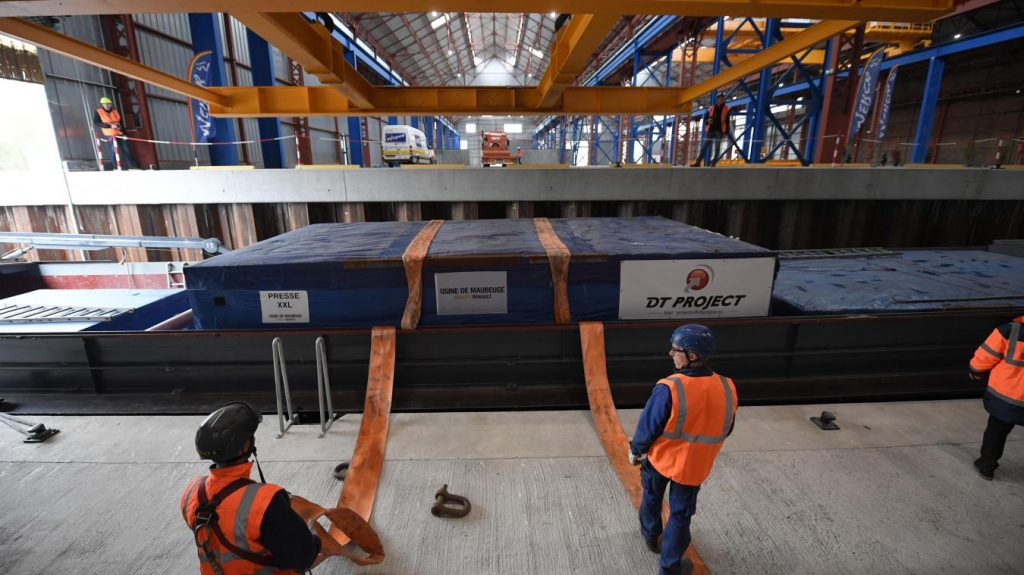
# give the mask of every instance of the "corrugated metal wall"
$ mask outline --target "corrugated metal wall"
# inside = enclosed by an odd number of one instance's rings
[[[101,96],[111,96],[121,110],[111,73],[40,49],[40,57],[47,72],[47,90],[62,158],[94,161],[96,152],[91,129],[91,118]],[[188,18],[186,14],[144,14],[133,16],[141,63],[183,79],[193,55]],[[186,98],[164,89],[145,84],[154,139],[186,144],[156,144],[157,156],[161,169],[187,168],[195,163],[191,131]],[[251,59],[244,25],[229,16],[221,15],[224,33],[221,38],[225,57],[225,84],[245,86],[252,85]],[[348,135],[347,117],[314,117],[309,119],[311,158],[303,158],[305,163],[332,164],[344,162],[343,144],[337,141]],[[263,161],[257,119],[233,120],[236,141],[248,140],[254,143],[237,145],[238,160],[262,167]],[[67,17],[67,33],[92,45],[105,46],[100,17]],[[370,165],[381,165],[381,128],[388,120],[372,117],[367,119]],[[274,47],[273,56],[275,76],[280,84],[292,84],[292,71],[287,57]],[[297,161],[294,140],[284,140],[286,167],[293,167]],[[512,137],[523,141],[513,144],[529,147],[532,124],[524,124],[524,133]],[[282,118],[282,136],[294,136],[295,118]],[[200,164],[209,165],[209,152],[207,146],[199,146],[194,150]],[[321,85],[316,77],[306,74],[303,83],[312,86]],[[470,148],[479,164],[479,136]],[[398,117],[399,123],[411,124],[410,117]],[[499,119],[494,122],[496,129],[502,129],[504,122]],[[227,44],[229,34],[232,42],[230,51]]]
[[[44,81],[61,157],[65,160],[84,160],[92,162],[96,160],[96,148],[95,137],[92,127],[92,118],[98,105],[99,98],[105,96],[116,97],[112,78],[109,72],[48,51],[38,50],[40,63],[45,75]],[[99,18],[95,16],[63,17],[60,31],[72,37],[94,44],[103,45],[103,36]]]

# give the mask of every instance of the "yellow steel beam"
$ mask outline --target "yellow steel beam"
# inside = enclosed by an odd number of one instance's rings
[[[576,14],[565,29],[559,32],[553,45],[551,62],[536,88],[540,96],[538,107],[551,107],[558,101],[565,89],[573,84],[586,66],[588,61],[619,19],[619,15],[609,14]]]
[[[600,87],[570,87],[565,90],[560,103],[552,107],[538,107],[539,95],[535,88],[478,87],[408,88],[374,88],[372,94],[375,109],[356,108],[334,89],[326,87],[216,87],[210,89],[230,100],[230,106],[210,104],[212,115],[226,117],[264,117],[362,115],[382,116],[393,115],[450,115],[503,114],[525,115],[598,114],[673,114],[678,108],[677,102],[684,89],[676,88]]]
[[[306,71],[314,75],[325,85],[333,87],[359,108],[373,108],[369,96],[371,89],[370,83],[344,59],[344,50],[340,43],[333,39],[323,26],[313,26],[297,13],[231,12],[233,16],[264,39],[304,67]]]
[[[865,41],[878,42],[911,42],[917,39],[930,37],[932,30],[932,24],[912,24],[881,22],[867,22],[864,37]],[[725,22],[723,33],[734,40],[761,41],[761,35],[750,25],[743,25],[744,21],[731,19]],[[784,38],[798,33],[805,28],[783,25],[781,29]],[[718,24],[709,27],[709,33],[704,37],[712,37],[712,33],[717,30]],[[758,20],[758,24],[763,30],[763,20]]]
[[[784,59],[813,47],[823,41],[838,35],[851,28],[858,26],[861,22],[843,20],[839,21],[824,21],[816,24],[775,44],[751,57],[694,86],[685,89],[676,103],[680,106],[714,90],[728,85]]]
[[[800,62],[804,65],[823,65],[824,61],[825,50],[815,49]],[[710,48],[697,51],[697,63],[706,64],[713,64],[715,60],[715,50]],[[754,55],[742,54],[734,54],[730,56],[730,61],[735,64],[743,61]],[[681,54],[679,50],[673,51],[673,62],[678,63],[681,61]],[[789,56],[777,62],[783,64],[789,61]]]
[[[218,105],[227,105],[230,101],[227,96],[216,93],[185,80],[148,67],[52,30],[17,18],[0,18],[0,33],[20,40],[108,70],[146,82],[189,97],[196,98]]]
[[[336,11],[341,8],[353,12],[406,12],[421,13],[427,11],[504,13],[509,12],[583,14],[642,14],[657,15],[783,17],[869,21],[921,22],[932,20],[954,9],[954,0],[434,0],[429,3],[417,0],[290,0],[284,3],[277,0],[0,0],[0,16],[194,12],[267,12]]]

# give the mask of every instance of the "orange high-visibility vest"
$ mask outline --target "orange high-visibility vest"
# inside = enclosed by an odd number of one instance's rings
[[[648,460],[660,474],[678,483],[690,486],[700,486],[709,476],[715,460],[731,428],[738,405],[738,399],[734,384],[729,378],[716,374],[700,377],[693,377],[677,374],[659,381],[658,385],[666,385],[670,389],[672,400],[672,411],[663,434],[655,440],[648,452]]]
[[[730,108],[727,104],[722,107],[721,126],[721,132],[728,132],[727,127],[728,115],[730,111]],[[717,105],[712,105],[709,109],[707,122],[705,128],[706,132],[710,132],[711,122],[716,110]]]
[[[96,110],[103,124],[114,123],[121,125],[121,117],[118,111],[112,108],[109,113],[101,107]],[[102,129],[102,133],[107,136],[120,136],[124,133],[119,129],[104,127]]]
[[[252,463],[212,469],[210,475],[194,478],[189,484],[181,500],[182,515],[190,529],[195,533],[201,573],[205,575],[216,575],[211,559],[217,562],[225,575],[296,575],[295,571],[278,569],[274,564],[272,557],[260,542],[261,526],[266,510],[275,494],[283,489],[277,485],[258,483],[248,480]],[[209,528],[196,529],[202,496],[209,502],[216,499],[218,493],[232,488],[236,482],[243,482],[243,486],[234,490],[216,505],[216,514]],[[214,522],[221,533],[216,533]]]
[[[1006,326],[995,329],[978,349],[970,363],[971,369],[976,372],[990,371],[988,382],[988,391],[1000,399],[1014,405],[1024,407],[1024,340],[1024,316],[1016,318],[1010,323],[1008,337],[1002,333]]]

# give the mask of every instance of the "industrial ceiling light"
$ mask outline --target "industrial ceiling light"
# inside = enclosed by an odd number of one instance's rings
[[[954,39],[960,39],[962,35],[961,33],[957,33],[954,35]]]
[[[532,72],[527,73],[527,75],[529,78],[532,78],[533,75]],[[1019,89],[1018,92],[1019,93],[1020,93]]]
[[[452,53],[454,53],[452,49],[449,49],[447,53],[450,56],[454,54]]]
[[[553,19],[557,18],[557,14],[555,12],[551,12],[550,14],[549,12],[549,17]]]

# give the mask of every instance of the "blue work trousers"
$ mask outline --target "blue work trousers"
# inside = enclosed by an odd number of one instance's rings
[[[105,136],[111,164],[113,170],[117,170],[117,164],[114,147],[116,144],[120,157],[122,170],[138,169],[133,161],[126,141],[122,140],[115,142],[116,138],[109,136]]]
[[[691,541],[690,528],[691,517],[696,513],[697,495],[701,487],[688,486],[677,483],[661,475],[645,458],[641,466],[641,474],[643,497],[639,511],[641,533],[645,539],[652,540],[661,535],[661,575],[682,575],[681,560]],[[661,511],[666,490],[671,482],[669,497],[670,516],[667,526],[663,527]]]

